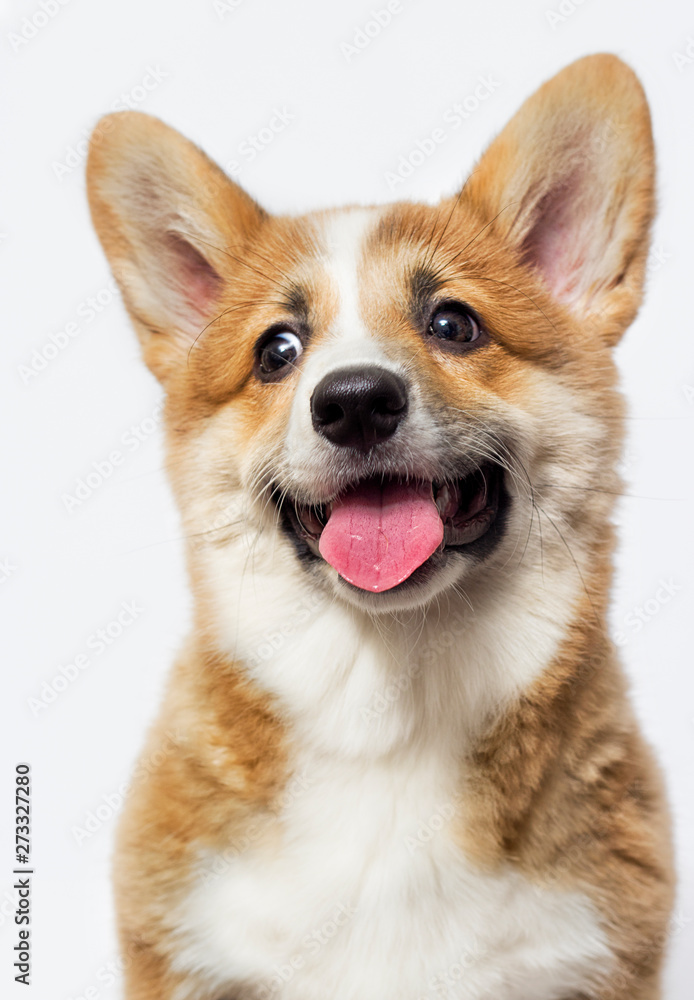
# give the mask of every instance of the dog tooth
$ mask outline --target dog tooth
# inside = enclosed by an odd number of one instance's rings
[[[438,488],[435,501],[437,507],[441,516],[443,517],[444,512],[450,501],[450,491],[448,486],[445,484]]]
[[[457,488],[448,484],[443,484],[438,490],[435,502],[442,520],[450,518],[455,514],[458,507],[459,499]]]

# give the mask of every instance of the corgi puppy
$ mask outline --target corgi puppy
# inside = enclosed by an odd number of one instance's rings
[[[436,206],[406,203],[271,217],[189,141],[153,117],[125,111],[99,124],[87,163],[91,215],[150,367],[166,389],[167,468],[180,509],[195,600],[192,631],[173,670],[163,707],[139,767],[120,826],[114,866],[127,1000],[656,1000],[673,891],[668,818],[660,777],[633,715],[607,624],[623,414],[611,349],[634,317],[641,299],[654,203],[654,160],[648,106],[634,73],[614,56],[596,54],[571,65],[537,90],[494,141],[460,191]]]

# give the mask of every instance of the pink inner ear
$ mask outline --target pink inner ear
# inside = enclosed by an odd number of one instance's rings
[[[216,271],[200,252],[185,239],[176,233],[168,233],[167,239],[172,255],[173,275],[177,289],[190,311],[203,318],[209,315],[221,291],[222,280]]]
[[[546,194],[537,207],[534,222],[523,243],[523,257],[526,262],[541,272],[544,282],[557,300],[568,303],[576,300],[584,289],[589,265],[590,225],[592,221],[583,197],[576,175],[567,183]]]

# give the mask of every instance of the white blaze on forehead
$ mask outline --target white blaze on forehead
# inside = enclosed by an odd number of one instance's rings
[[[286,467],[293,480],[295,493],[302,476],[302,487],[307,494],[315,495],[324,487],[325,465],[334,447],[317,433],[312,423],[311,400],[315,388],[326,375],[341,368],[378,365],[398,374],[402,374],[402,364],[388,352],[381,341],[374,337],[365,322],[360,306],[360,280],[366,244],[383,212],[378,208],[353,208],[343,210],[325,217],[321,234],[322,246],[321,266],[331,285],[337,300],[337,310],[325,337],[308,351],[300,366],[300,377],[294,396],[284,448]],[[415,408],[412,404],[408,418],[411,422]]]
[[[353,208],[343,210],[327,218],[324,227],[325,267],[338,296],[338,311],[332,331],[342,340],[347,337],[351,340],[368,338],[370,334],[363,321],[359,303],[359,274],[367,238],[380,218],[381,212],[375,208]]]

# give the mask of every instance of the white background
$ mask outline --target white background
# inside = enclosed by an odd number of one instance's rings
[[[692,424],[694,420],[694,359],[692,346],[694,9],[678,0],[585,0],[579,5],[541,0],[469,3],[458,0],[404,0],[388,26],[351,58],[342,48],[384,3],[328,3],[324,0],[242,0],[222,18],[211,1],[68,0],[24,43],[11,40],[40,8],[38,0],[3,4],[0,25],[3,103],[0,232],[4,357],[0,377],[3,424],[2,496],[0,612],[3,617],[2,816],[10,816],[14,764],[32,762],[34,806],[34,984],[30,991],[12,983],[12,847],[5,821],[0,838],[0,989],[3,996],[116,1000],[106,967],[116,959],[108,871],[113,825],[106,799],[115,804],[158,702],[166,670],[186,629],[189,607],[176,515],[162,473],[160,431],[150,420],[161,394],[142,364],[121,303],[108,289],[109,273],[88,218],[80,141],[123,94],[138,108],[162,117],[201,145],[222,164],[241,161],[240,182],[269,209],[292,212],[335,203],[388,201],[391,197],[433,199],[455,190],[490,138],[543,80],[580,55],[601,50],[617,52],[637,70],[651,100],[658,153],[660,205],[645,305],[618,352],[631,418],[625,469],[630,497],[620,507],[621,541],[612,615],[641,719],[667,773],[679,852],[680,888],[665,995],[670,1000],[690,1000],[694,978],[694,813],[691,765],[694,747],[694,680],[692,674]],[[493,94],[392,193],[385,175],[442,121],[445,110],[472,93],[481,75],[498,81]],[[82,504],[67,511],[64,496],[115,449],[125,460]],[[102,654],[88,648],[89,636],[115,618],[123,601],[137,601],[143,612]],[[89,665],[51,704],[33,713],[30,700],[81,652],[89,654]],[[243,141],[268,126],[276,107],[295,117],[251,162],[240,151]],[[32,361],[72,321],[80,330],[38,373],[25,374]],[[99,807],[101,824],[78,846],[76,832]],[[134,425],[144,439],[132,451],[125,441]],[[637,629],[634,608],[647,605],[649,618]],[[668,581],[673,595],[659,603],[660,580]],[[90,321],[88,299],[99,294],[99,310]]]

